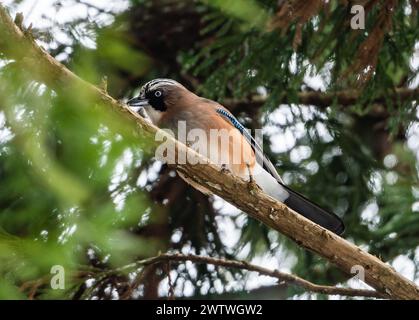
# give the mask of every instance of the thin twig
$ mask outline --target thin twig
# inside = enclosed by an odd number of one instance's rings
[[[141,260],[135,262],[116,269],[107,271],[107,273],[111,274],[129,271],[143,266],[161,263],[170,261],[173,262],[179,262],[190,261],[202,264],[209,264],[229,268],[233,268],[250,271],[257,272],[261,275],[269,276],[277,279],[282,282],[297,286],[312,292],[331,295],[340,295],[353,297],[357,296],[379,298],[388,298],[388,296],[382,293],[372,290],[346,288],[314,284],[314,283],[292,274],[283,272],[276,270],[272,270],[243,261],[235,260],[230,260],[190,254],[186,255],[177,253],[171,254],[166,253],[153,257]]]
[[[123,300],[130,299],[134,291],[135,290],[139,287],[144,280],[145,276],[144,278],[145,272],[144,274],[144,269],[141,269],[136,275],[134,279],[130,285],[129,285],[127,290],[121,295],[120,299]]]
[[[100,13],[105,14],[115,15],[115,13],[109,10],[107,10],[96,5],[82,0],[76,0],[76,4],[77,3],[84,5],[89,8],[92,8],[96,10]]]
[[[169,290],[168,291],[168,298],[169,300],[173,300],[174,298],[174,288],[171,276],[170,274],[171,270],[171,260],[167,260],[165,266],[165,271],[167,275],[168,281]]]

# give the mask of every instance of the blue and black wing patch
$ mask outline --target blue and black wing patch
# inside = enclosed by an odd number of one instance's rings
[[[283,201],[286,205],[312,221],[337,234],[342,234],[345,228],[341,219],[336,215],[322,208],[313,202],[284,184],[270,160],[264,155],[261,147],[251,135],[247,129],[243,127],[237,119],[230,113],[224,109],[219,108],[215,111],[222,116],[226,120],[230,122],[233,126],[239,130],[251,145],[259,162],[261,158],[263,162],[263,168],[273,176],[286,190],[289,195],[288,198]]]
[[[284,182],[282,180],[271,161],[265,156],[261,147],[249,132],[249,130],[244,127],[231,113],[226,110],[222,108],[216,108],[216,112],[233,125],[237,129],[239,130],[249,143],[255,153],[257,161],[262,160],[264,168],[277,180],[282,183]]]
[[[219,114],[225,118],[236,128],[243,134],[246,129],[231,113],[221,108],[219,108],[215,111]]]

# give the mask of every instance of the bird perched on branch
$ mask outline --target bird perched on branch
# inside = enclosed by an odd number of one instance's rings
[[[265,156],[261,147],[252,136],[226,108],[214,101],[197,96],[179,83],[170,79],[155,79],[147,83],[142,87],[138,96],[128,101],[127,104],[134,110],[160,128],[170,129],[180,141],[185,143],[186,137],[194,136],[188,145],[207,158],[213,163],[219,165],[246,180],[252,179],[264,192],[283,203],[308,219],[337,234],[341,234],[344,230],[344,225],[340,218],[317,205],[300,194],[286,186],[271,161]],[[210,193],[207,189],[181,175],[182,178],[199,190],[205,193]]]

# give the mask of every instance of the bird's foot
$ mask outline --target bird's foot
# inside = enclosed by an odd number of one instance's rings
[[[251,171],[250,168],[249,164],[247,162],[246,167],[247,165],[249,179],[248,184],[248,188],[251,194],[257,190],[261,190],[260,186],[256,183],[254,179]]]
[[[231,173],[231,172],[228,167],[227,164],[221,164],[221,172],[224,173]]]

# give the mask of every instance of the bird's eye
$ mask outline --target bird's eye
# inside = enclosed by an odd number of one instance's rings
[[[155,97],[160,97],[162,94],[163,93],[159,90],[158,90],[154,92]]]

